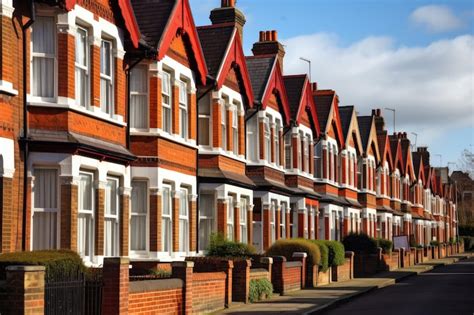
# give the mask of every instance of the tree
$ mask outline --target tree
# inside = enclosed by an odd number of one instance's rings
[[[474,179],[474,155],[470,150],[466,149],[465,148],[462,152],[458,162],[459,169],[463,171],[464,172],[468,173],[472,180],[473,177]]]

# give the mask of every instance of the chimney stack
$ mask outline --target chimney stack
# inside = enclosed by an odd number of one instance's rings
[[[210,19],[213,25],[220,24],[228,23],[232,23],[237,27],[240,36],[243,43],[243,28],[246,22],[245,16],[240,10],[235,7],[236,1],[234,0],[221,0],[221,7],[213,9],[210,14]]]
[[[259,41],[253,44],[252,53],[253,51],[254,56],[265,55],[276,55],[283,72],[283,59],[285,55],[285,51],[283,46],[278,40],[278,35],[276,30],[269,30],[265,31],[259,31]]]
[[[311,89],[313,92],[318,90],[318,86],[317,82],[312,82],[311,85]]]
[[[384,131],[385,129],[385,123],[380,109],[372,109],[372,116],[376,117],[375,118],[375,121],[376,129],[378,133]]]

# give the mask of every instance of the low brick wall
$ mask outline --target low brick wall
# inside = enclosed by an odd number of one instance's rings
[[[271,281],[271,273],[266,270],[267,269],[259,268],[253,268],[251,269],[250,270],[250,280],[253,280],[266,279],[270,281]]]
[[[435,259],[439,259],[439,252],[440,254],[439,246],[434,246],[432,249],[432,258]]]
[[[332,274],[331,267],[328,267],[330,268],[326,271],[325,272],[319,271],[317,277],[317,286],[321,286],[326,285],[331,283],[331,276]]]
[[[355,253],[354,258],[354,277],[357,278],[370,276],[376,273],[380,269],[379,263],[381,259],[381,254],[371,254]]]
[[[350,259],[346,258],[346,262],[343,265],[331,267],[332,275],[332,279],[335,283],[336,282],[346,281],[351,279],[351,274],[352,268]]]
[[[302,288],[302,279],[301,270],[302,266],[301,262],[293,261],[291,261],[286,263],[286,271],[284,274],[284,292],[288,292],[292,291],[299,290]]]
[[[400,268],[400,255],[399,250],[393,250],[390,256],[391,259],[390,260],[389,269],[390,271],[395,270],[399,268]]]
[[[302,270],[304,270],[304,266],[305,262],[297,261],[287,261],[285,257],[281,256],[273,256],[272,275],[272,282],[274,289],[274,291],[283,295],[291,291],[298,290],[302,288],[302,284],[304,280],[302,277]]]
[[[133,274],[137,271],[137,273],[144,270],[149,270],[153,269],[154,270],[162,270],[170,272],[172,271],[171,263],[169,262],[163,262],[151,260],[132,260],[134,261],[130,261],[131,268],[130,273]]]
[[[422,248],[417,248],[416,251],[416,259],[415,263],[418,264],[423,263],[424,251],[424,249]]]
[[[433,258],[432,255],[432,246],[428,246],[424,248],[424,261],[427,261],[432,259]]]
[[[232,300],[234,301],[247,303],[249,296],[250,270],[251,272],[251,260],[234,260],[234,267],[232,270]]]
[[[183,281],[180,279],[163,279],[159,280],[137,281],[129,283],[129,297],[128,314],[150,314],[159,309],[160,314],[177,314],[183,312]]]
[[[416,255],[417,249],[415,248],[411,248],[410,251],[410,258],[409,263],[410,261],[409,265],[412,266],[416,264]]]
[[[220,310],[225,308],[226,277],[227,279],[225,272],[202,272],[193,274],[192,297],[193,313],[208,313]]]

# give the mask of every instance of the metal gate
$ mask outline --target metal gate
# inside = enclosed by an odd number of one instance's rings
[[[102,303],[102,278],[100,273],[94,273],[86,276],[82,271],[76,271],[72,272],[56,273],[53,275],[48,275],[45,280],[45,315],[100,315]]]

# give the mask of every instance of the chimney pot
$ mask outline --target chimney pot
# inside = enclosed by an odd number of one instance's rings
[[[266,31],[265,34],[266,32],[265,37],[265,41],[271,41],[271,31]]]
[[[381,117],[381,109],[377,109],[376,112],[377,110],[377,116]]]
[[[262,42],[265,40],[265,33],[264,31],[260,31],[259,34],[259,41]]]
[[[231,7],[235,7],[235,0],[228,0],[228,6]]]
[[[372,109],[372,116],[376,116],[376,110],[374,109]]]
[[[270,40],[274,41],[277,41],[277,32],[276,30],[272,30],[271,33],[272,39]]]
[[[312,91],[317,91],[318,87],[318,86],[317,82],[312,82],[311,85]]]

